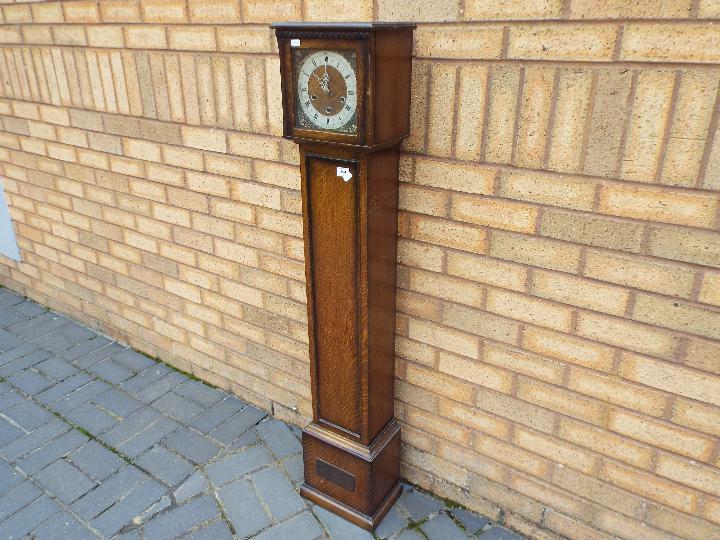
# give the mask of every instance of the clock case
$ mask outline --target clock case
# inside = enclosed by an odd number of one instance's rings
[[[284,111],[283,136],[297,142],[320,141],[341,145],[376,149],[398,143],[409,134],[410,80],[413,24],[383,23],[350,23],[346,24],[320,23],[276,23],[272,25],[275,30],[279,48],[283,106]],[[298,92],[293,55],[293,49],[310,49],[335,51],[341,49],[355,50],[357,91],[357,133],[350,135],[329,130],[298,128],[296,118]],[[300,46],[292,46],[293,40],[300,40]]]
[[[328,24],[308,23],[274,23],[280,51],[284,117],[284,136],[299,143],[303,213],[313,421],[303,431],[304,482],[300,491],[304,497],[368,530],[374,530],[400,494],[400,427],[394,416],[395,312],[399,154],[400,142],[408,135],[413,24],[375,23]],[[320,50],[355,49],[358,102],[358,132],[353,135],[296,127],[297,93],[290,41],[299,38],[300,46]],[[338,176],[338,167],[347,168],[353,175],[348,182]]]

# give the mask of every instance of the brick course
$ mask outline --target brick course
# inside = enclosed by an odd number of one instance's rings
[[[24,262],[0,261],[0,283],[224,388],[286,420],[302,425],[311,417],[298,159],[296,145],[282,139],[277,49],[267,22],[275,20],[418,20],[412,88],[411,135],[403,145],[398,284],[396,413],[404,426],[403,474],[410,480],[492,517],[534,538],[705,538],[720,525],[720,145],[720,44],[713,19],[720,15],[713,1],[592,2],[584,0],[426,2],[281,0],[245,2],[110,0],[2,4],[0,8],[0,170]]]

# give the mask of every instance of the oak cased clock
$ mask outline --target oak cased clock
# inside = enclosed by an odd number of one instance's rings
[[[408,134],[413,25],[400,23],[275,23],[282,82],[284,136],[299,143],[302,189],[313,420],[303,431],[305,478],[300,494],[367,529],[374,529],[399,495],[400,428],[393,416],[395,304],[399,145]]]

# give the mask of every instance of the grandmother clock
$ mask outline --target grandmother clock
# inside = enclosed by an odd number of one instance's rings
[[[367,529],[374,529],[400,493],[399,474],[400,428],[393,415],[395,306],[399,144],[408,135],[413,24],[389,23],[275,23],[274,27],[279,46],[284,116],[284,136],[299,143],[304,226],[313,420],[303,432],[305,479],[301,495]]]

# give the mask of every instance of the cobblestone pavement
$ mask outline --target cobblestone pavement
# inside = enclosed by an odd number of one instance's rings
[[[299,497],[297,490],[303,476],[299,431],[231,395],[193,379],[2,288],[0,292],[0,540],[30,539],[80,540],[102,538],[161,540],[165,539],[222,540],[235,538],[280,539],[369,539],[373,536]],[[519,540],[519,536],[469,512],[446,507],[441,501],[408,487],[376,532],[376,538]]]

